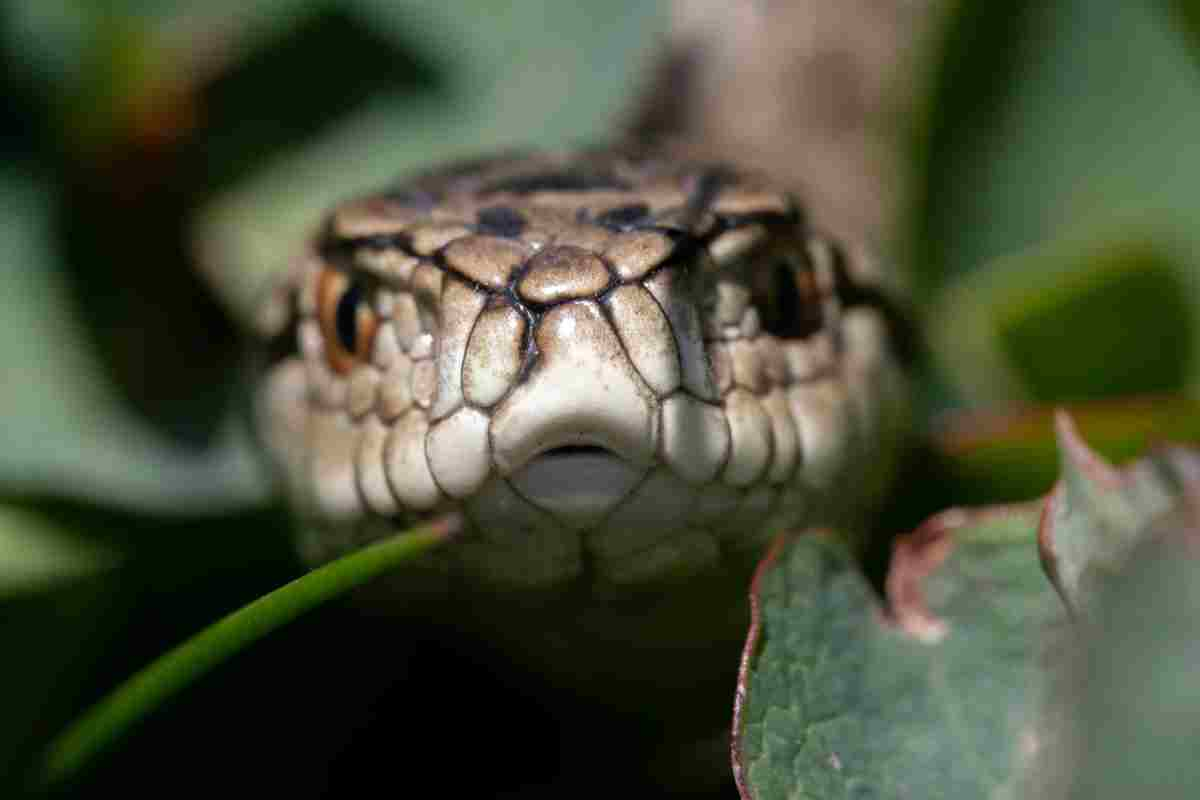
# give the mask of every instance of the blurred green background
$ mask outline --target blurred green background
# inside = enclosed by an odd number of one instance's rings
[[[332,201],[431,162],[516,146],[559,146],[602,139],[642,95],[689,3],[300,0],[193,4],[155,0],[10,0],[2,6],[0,93],[0,528],[0,796],[17,792],[46,739],[123,677],[210,620],[298,574],[285,515],[275,504],[238,413],[246,395],[237,325],[251,297]],[[1032,496],[1047,487],[1054,470],[1045,406],[1078,402],[1084,431],[1112,454],[1129,455],[1160,437],[1196,439],[1200,330],[1200,52],[1195,4],[1162,0],[1070,0],[960,5],[947,1],[885,5],[928,17],[904,80],[888,91],[912,93],[911,112],[887,121],[904,178],[897,220],[884,226],[881,245],[907,272],[910,304],[927,342],[918,364],[922,445],[886,524],[897,530],[948,504]],[[484,651],[333,606],[264,643],[160,712],[84,779],[86,790],[169,787],[163,780],[318,797],[435,776],[453,791],[519,796],[612,792],[646,777],[621,759],[630,725],[508,674]],[[745,8],[728,7],[731,38]]]
[[[4,4],[0,192],[0,316],[10,334],[0,338],[0,643],[0,797],[16,793],[49,737],[115,683],[188,634],[302,571],[291,547],[288,520],[276,506],[237,412],[246,398],[235,312],[224,311],[201,274],[216,262],[251,292],[286,260],[331,202],[432,162],[516,145],[551,146],[597,138],[626,99],[667,19],[655,4],[317,2],[14,2]],[[226,788],[313,797],[391,785],[397,791],[442,773],[461,792],[551,792],[586,766],[565,767],[559,733],[570,726],[616,741],[624,734],[611,720],[574,715],[571,698],[537,699],[515,678],[497,676],[490,656],[336,606],[314,616],[215,675],[156,718],[70,791],[141,790],[177,782],[193,790]]]

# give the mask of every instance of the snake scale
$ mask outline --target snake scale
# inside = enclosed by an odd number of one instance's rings
[[[573,681],[589,668],[609,679],[624,642],[636,641],[686,668],[701,649],[736,646],[745,628],[745,579],[766,542],[778,531],[837,523],[868,507],[885,483],[905,403],[903,372],[889,340],[887,276],[865,250],[813,231],[798,203],[763,175],[654,151],[597,150],[496,157],[435,170],[335,207],[267,307],[275,336],[256,402],[261,433],[304,523],[303,553],[315,564],[444,512],[461,511],[466,528],[456,540],[392,583],[400,593],[433,592],[435,615],[467,618],[492,636],[515,635],[514,651],[575,650],[563,673]]]

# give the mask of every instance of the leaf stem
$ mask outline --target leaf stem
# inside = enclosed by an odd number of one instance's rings
[[[169,651],[130,677],[66,728],[48,747],[39,777],[45,786],[54,786],[69,781],[158,706],[249,645],[328,600],[361,585],[438,546],[461,528],[461,518],[451,514],[364,548],[303,575],[222,618]]]

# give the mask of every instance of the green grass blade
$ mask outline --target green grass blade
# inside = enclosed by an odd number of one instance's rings
[[[181,643],[129,678],[69,726],[49,746],[40,777],[50,787],[72,779],[153,710],[218,665],[256,641],[330,599],[359,586],[438,546],[459,528],[459,518],[450,516],[362,549],[300,577],[246,605]]]

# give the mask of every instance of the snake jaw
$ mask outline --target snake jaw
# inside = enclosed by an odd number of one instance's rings
[[[567,446],[554,448],[534,458],[508,480],[518,493],[532,504],[549,512],[573,528],[585,528],[596,524],[625,498],[644,477],[646,470],[638,468],[604,448]]]

